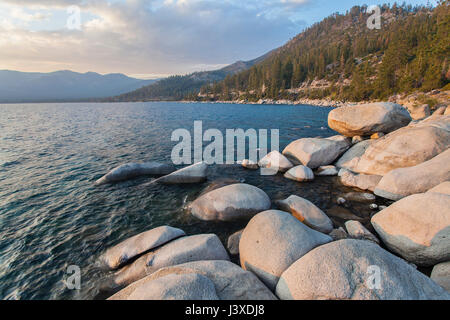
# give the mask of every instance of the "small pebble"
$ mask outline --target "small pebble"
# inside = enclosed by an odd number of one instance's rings
[[[337,202],[340,206],[341,205],[346,203],[346,199],[342,198],[343,197],[339,197],[337,200]]]
[[[378,209],[378,205],[376,204],[371,204],[370,207],[370,209],[374,210]]]

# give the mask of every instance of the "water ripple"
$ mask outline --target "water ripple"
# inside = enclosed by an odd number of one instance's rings
[[[93,182],[113,167],[128,161],[170,161],[171,148],[176,144],[170,141],[171,131],[180,128],[192,129],[194,120],[203,120],[204,129],[217,128],[223,132],[228,128],[280,129],[281,148],[297,138],[334,135],[331,130],[326,129],[329,109],[306,106],[252,106],[208,104],[148,103],[120,104],[46,104],[0,105],[0,126],[2,132],[0,146],[0,299],[92,299],[97,297],[99,288],[106,275],[96,267],[96,261],[105,249],[137,233],[165,224],[182,228],[189,234],[215,232],[224,242],[228,235],[244,226],[246,222],[230,223],[209,223],[196,220],[185,211],[186,205],[196,197],[206,185],[186,186],[141,186],[151,178],[143,178],[114,185],[94,187]],[[275,200],[294,194],[306,197],[324,210],[334,206],[333,199],[344,190],[332,179],[319,178],[313,183],[304,185],[288,181],[281,176],[261,177],[256,172],[246,171],[239,166],[217,166],[211,168],[210,180],[231,177],[261,187]],[[82,271],[82,291],[71,291],[66,289],[63,281],[68,265],[79,265]],[[366,217],[369,213],[367,207],[354,207],[355,214]]]

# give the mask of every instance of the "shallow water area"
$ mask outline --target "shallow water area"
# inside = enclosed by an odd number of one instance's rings
[[[359,217],[367,227],[370,216],[374,213],[367,203],[348,203],[344,206],[337,206],[336,198],[353,189],[341,186],[336,177],[317,177],[313,182],[299,183],[285,179],[282,175],[261,176],[258,171],[247,170],[238,165],[214,165],[209,168],[208,181],[202,184],[181,186],[166,186],[155,184],[143,187],[144,183],[151,181],[151,176],[115,184],[96,187],[93,182],[114,167],[127,162],[156,161],[170,163],[171,150],[178,142],[171,142],[171,133],[178,128],[193,129],[194,121],[202,120],[204,129],[216,128],[225,133],[225,129],[280,129],[280,149],[294,140],[304,137],[331,136],[337,134],[327,127],[327,116],[330,108],[307,106],[162,103],[128,103],[106,104],[73,103],[61,104],[20,104],[0,105],[0,299],[91,299],[99,297],[99,288],[107,275],[96,267],[97,258],[108,248],[138,233],[163,225],[169,225],[183,229],[187,234],[216,233],[225,244],[228,236],[244,227],[248,221],[228,223],[202,222],[192,217],[185,208],[193,200],[209,185],[217,180],[230,178],[257,186],[267,192],[273,202],[294,194],[307,198],[331,216],[336,226],[341,226],[348,217]],[[69,265],[79,265],[82,275],[81,290],[68,290],[64,282]]]

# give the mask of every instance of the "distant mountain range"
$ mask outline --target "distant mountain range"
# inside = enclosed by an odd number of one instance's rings
[[[271,55],[273,51],[251,61],[239,61],[235,63],[218,70],[211,71],[197,72],[182,76],[174,76],[161,80],[149,85],[125,94],[102,100],[103,101],[116,102],[139,101],[177,100],[181,100],[190,95],[196,95],[201,87],[208,84],[223,81],[227,76],[231,76],[243,71],[247,70],[253,66],[263,61]]]
[[[113,96],[132,91],[155,82],[157,80],[142,80],[128,77],[122,74],[113,74],[101,75],[97,73],[90,72],[86,73],[78,73],[70,71],[60,71],[49,73],[29,73],[6,70],[0,70],[0,103],[17,102],[45,102],[68,101],[78,101],[89,100]]]

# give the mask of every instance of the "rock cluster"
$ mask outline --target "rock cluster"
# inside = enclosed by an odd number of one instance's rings
[[[336,205],[325,212],[308,200],[296,195],[274,202],[280,210],[271,210],[272,202],[268,195],[257,187],[234,180],[214,184],[206,189],[187,207],[193,216],[204,221],[249,221],[245,228],[228,237],[227,250],[215,234],[187,235],[180,229],[164,226],[134,236],[107,250],[100,258],[100,263],[115,272],[107,284],[111,288],[122,289],[109,299],[116,300],[264,300],[278,299],[395,300],[449,299],[450,259],[450,117],[444,108],[430,116],[429,108],[423,106],[409,112],[401,106],[393,103],[374,103],[341,107],[330,112],[328,121],[330,127],[342,135],[326,138],[303,138],[292,142],[281,152],[273,151],[258,162],[243,160],[242,167],[249,169],[275,169],[273,174],[282,173],[285,178],[299,182],[321,179],[333,179],[354,190],[338,196]],[[177,171],[165,165],[125,165],[114,170],[99,180],[97,184],[121,181],[143,175],[165,175],[151,183],[182,184],[204,182],[207,177],[207,164],[198,163]],[[372,209],[371,219],[358,217],[346,208],[352,201]],[[434,267],[430,279],[413,266]],[[376,195],[396,202],[388,206],[379,202]],[[240,266],[230,262],[229,254],[239,256]],[[335,226],[329,217],[338,218]]]

